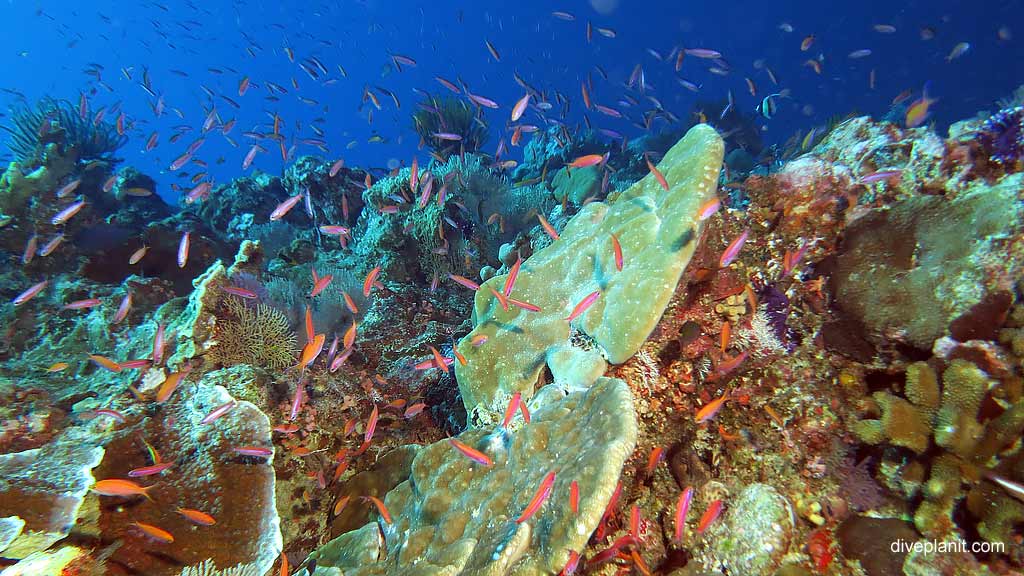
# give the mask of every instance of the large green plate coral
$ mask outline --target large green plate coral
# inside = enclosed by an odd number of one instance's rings
[[[508,397],[518,391],[529,397],[545,365],[549,366],[556,382],[569,387],[587,386],[603,373],[607,362],[622,363],[637,351],[658,322],[686,266],[694,252],[703,225],[698,216],[700,206],[714,196],[724,148],[722,140],[712,127],[698,124],[667,152],[658,167],[670,186],[666,192],[650,174],[607,203],[591,202],[568,222],[559,239],[524,261],[511,297],[541,307],[541,312],[531,312],[512,305],[505,311],[490,290],[502,291],[506,275],[490,278],[475,295],[474,330],[457,345],[467,361],[465,365],[456,364],[457,379],[467,410],[482,422],[492,421],[504,408]],[[570,324],[567,320],[576,304],[595,291],[602,293],[591,306]],[[623,270],[616,270],[611,235],[617,236],[623,251]],[[477,336],[486,336],[487,342],[475,347],[471,342]]]

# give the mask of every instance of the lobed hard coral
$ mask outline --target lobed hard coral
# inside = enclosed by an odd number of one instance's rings
[[[101,496],[94,528],[105,540],[124,539],[124,544],[110,559],[130,571],[155,576],[178,576],[182,566],[197,564],[209,558],[218,566],[253,565],[255,573],[266,574],[283,546],[275,500],[275,476],[272,457],[247,457],[234,451],[239,447],[272,447],[270,419],[250,402],[236,400],[218,383],[224,375],[216,370],[202,376],[197,382],[184,382],[169,400],[155,407],[153,414],[132,419],[112,433],[105,460],[93,471],[97,479],[128,477],[129,470],[153,464],[144,440],[172,466],[158,476],[139,478],[140,484],[151,486],[149,501]],[[174,536],[174,545],[154,543],[136,534],[132,522],[141,522],[162,528]],[[199,510],[215,518],[215,525],[198,525],[177,511],[181,508]],[[230,403],[234,408],[210,423],[202,420],[217,408]]]
[[[661,316],[697,244],[703,223],[696,215],[701,205],[714,194],[723,151],[722,140],[710,126],[700,125],[690,130],[668,153],[658,166],[670,186],[665,192],[651,174],[607,203],[591,202],[567,223],[559,238],[524,261],[510,297],[541,308],[538,313],[510,305],[506,311],[489,290],[502,291],[507,275],[493,276],[476,292],[472,332],[458,343],[458,349],[468,362],[454,366],[466,408],[477,420],[492,421],[504,408],[504,402],[516,391],[528,397],[546,365],[556,381],[570,388],[585,386],[603,373],[607,362],[622,363],[638,350]],[[594,292],[601,295],[572,323],[565,321],[579,302]],[[611,234],[616,234],[623,251],[623,269],[616,271]],[[487,343],[477,346],[472,342],[486,336]]]
[[[68,535],[75,525],[94,479],[92,469],[100,463],[105,453],[99,431],[91,426],[73,426],[50,442],[38,448],[0,455],[0,518],[4,518],[5,536],[0,558],[21,559],[37,552],[41,552]]]
[[[614,491],[624,462],[636,445],[637,426],[629,387],[621,380],[601,378],[588,390],[569,393],[553,385],[539,391],[530,423],[514,430],[473,428],[459,435],[457,439],[488,454],[494,463],[488,467],[471,461],[445,440],[421,448],[413,460],[410,478],[391,490],[383,500],[391,515],[390,521],[380,518],[321,547],[305,562],[316,569],[302,570],[297,574],[318,576],[429,573],[499,575],[507,574],[536,575],[557,573],[566,563],[570,551],[580,552],[597,526]],[[529,519],[521,515],[549,471],[556,476],[547,502]],[[580,497],[577,515],[565,504],[572,481],[578,482]],[[349,506],[370,504],[350,502]]]

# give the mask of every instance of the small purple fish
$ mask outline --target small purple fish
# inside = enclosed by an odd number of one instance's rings
[[[902,176],[902,169],[897,169],[895,170],[890,170],[880,171],[868,174],[862,177],[859,181],[860,184],[868,184],[900,177]]]
[[[700,48],[693,48],[683,51],[688,55],[704,59],[718,59],[722,57],[721,53],[715,50]]]
[[[719,268],[726,268],[735,260],[741,250],[749,235],[750,229],[746,229],[730,243],[723,252],[720,258]]]
[[[464,138],[460,135],[455,133],[445,132],[435,132],[430,135],[440,140],[453,141],[460,141]]]

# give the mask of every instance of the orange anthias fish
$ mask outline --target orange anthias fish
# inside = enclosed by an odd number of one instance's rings
[[[139,522],[134,522],[130,524],[139,530],[148,537],[162,543],[174,543],[174,537],[168,531],[152,525]]]
[[[596,165],[606,161],[606,155],[595,154],[591,154],[576,158],[567,166],[571,168],[582,168]]]
[[[457,450],[469,459],[482,465],[488,467],[493,465],[493,460],[482,452],[472,447],[453,438],[449,438],[449,443]]]
[[[377,509],[384,522],[388,524],[392,524],[392,519],[388,510],[383,502],[379,498],[372,496],[366,496],[362,497],[371,501]]]
[[[697,531],[698,534],[702,534],[721,513],[723,506],[723,501],[719,499],[711,503],[702,515],[698,524]]]
[[[644,157],[650,172],[653,174],[660,185],[665,191],[669,191],[669,186],[665,177],[648,158]]]
[[[926,84],[922,93],[922,97],[911,104],[907,111],[905,121],[908,128],[916,127],[924,123],[930,115],[930,106],[939,100],[930,98],[928,94],[928,85]]]
[[[325,342],[326,334],[316,334],[313,340],[306,343],[300,359],[295,368],[304,369],[313,363],[322,351]]]
[[[177,508],[177,512],[189,520],[199,525],[208,526],[214,525],[216,522],[215,518],[208,514],[198,510],[182,508]]]
[[[541,507],[552,491],[556,475],[555,471],[550,471],[544,478],[539,486],[537,491],[524,510],[520,517],[517,518],[515,522],[519,525],[533,516]]]
[[[120,497],[137,496],[143,496],[152,501],[148,492],[153,486],[144,487],[130,480],[116,479],[106,479],[97,481],[90,490],[102,496],[116,496]]]
[[[724,392],[719,398],[713,400],[699,409],[695,417],[695,423],[701,423],[709,421],[714,418],[721,409],[728,398],[728,392]]]

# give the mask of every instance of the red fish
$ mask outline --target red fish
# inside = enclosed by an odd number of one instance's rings
[[[533,516],[542,506],[544,502],[549,496],[552,490],[556,475],[555,471],[551,471],[545,476],[534,495],[521,515],[514,521],[519,525]]]
[[[549,223],[543,215],[538,213],[537,216],[539,220],[541,225],[544,230],[552,240],[559,240],[559,235],[552,225]]]
[[[380,266],[377,266],[368,273],[364,281],[363,286],[363,291],[364,297],[369,297],[371,291],[373,287],[375,281],[381,270]]]
[[[601,291],[594,291],[582,299],[574,308],[570,315],[564,321],[571,322],[585,312],[597,299],[601,295]]]
[[[230,401],[215,408],[200,421],[200,424],[206,425],[215,421],[234,409],[238,404],[234,401]]]
[[[310,294],[311,298],[316,296],[322,292],[331,282],[333,279],[333,275],[327,274],[329,275],[316,279],[313,287]]]
[[[93,308],[102,304],[101,300],[97,298],[88,298],[90,299],[77,300],[66,304],[63,308],[66,310],[77,310]]]
[[[449,443],[457,450],[468,458],[486,467],[493,466],[493,460],[482,452],[454,438],[450,438]]]
[[[276,221],[282,218],[302,199],[303,195],[301,193],[285,200],[278,204],[269,216],[270,221]]]
[[[164,350],[164,342],[165,332],[164,323],[159,323],[154,337],[152,352],[152,358],[153,364],[158,365],[162,363]]]
[[[369,443],[374,435],[379,416],[379,411],[377,406],[375,403],[367,423],[364,435],[364,443]]]
[[[140,477],[144,477],[158,474],[166,470],[174,465],[174,462],[162,462],[152,465],[133,469],[128,472],[128,476],[133,478]]]
[[[518,411],[521,404],[521,392],[517,391],[511,397],[507,406],[502,424],[502,428],[507,428],[515,414]]]
[[[16,306],[23,304],[27,302],[39,294],[48,285],[48,281],[44,280],[34,285],[27,289],[12,300],[12,303]]]
[[[674,539],[677,543],[682,539],[685,529],[686,516],[691,504],[694,490],[692,487],[688,487],[681,493],[677,503],[675,513],[675,526]]]
[[[449,278],[461,285],[474,291],[479,290],[480,286],[476,283],[469,279],[459,275],[453,274],[449,274]]]
[[[243,456],[260,457],[268,457],[272,456],[274,452],[272,448],[253,446],[245,446],[241,447],[237,447],[233,448],[233,451],[238,454]]]
[[[666,179],[662,173],[653,165],[649,159],[645,157],[645,160],[650,171],[655,177],[658,182],[665,191],[669,191],[669,186]]]
[[[578,514],[579,510],[579,488],[577,480],[573,480],[570,485],[570,500],[569,498],[570,509],[573,514]]]
[[[56,226],[64,224],[80,211],[85,205],[85,200],[80,200],[65,208],[55,215],[51,220],[51,224]]]
[[[611,237],[613,250],[614,260],[617,271],[622,271],[623,267],[623,257],[622,248],[617,236],[612,232]]]
[[[721,513],[723,506],[723,501],[719,499],[712,502],[701,516],[697,529],[697,534],[703,534],[705,530],[709,527],[712,522],[718,518]]]
[[[518,256],[516,261],[511,268],[506,278],[503,290],[503,294],[506,296],[510,296],[515,283],[518,276],[522,261]]]

